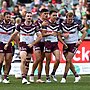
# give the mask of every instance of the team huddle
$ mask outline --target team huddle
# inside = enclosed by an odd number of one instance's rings
[[[25,17],[25,21],[24,22],[19,24],[16,26],[12,23],[11,22],[11,15],[9,12],[5,12],[4,15],[4,19],[0,24],[0,71],[1,71],[3,62],[5,63],[4,72],[4,76],[3,81],[1,77],[0,82],[6,83],[10,83],[9,77],[8,76],[10,71],[14,50],[12,42],[15,41],[19,48],[21,63],[20,70],[21,68],[22,79],[21,83],[24,84],[30,84],[30,82],[35,82],[34,77],[34,73],[37,67],[38,67],[38,79],[35,81],[41,83],[45,82],[49,83],[51,82],[50,77],[51,76],[56,83],[57,81],[57,77],[56,79],[55,73],[59,65],[60,61],[60,51],[58,45],[58,41],[60,41],[63,45],[63,53],[66,59],[66,62],[64,74],[61,81],[59,82],[64,83],[66,83],[66,79],[69,69],[72,71],[75,77],[75,79],[74,83],[77,83],[81,78],[77,73],[72,62],[72,59],[75,54],[77,50],[79,45],[81,44],[84,39],[86,35],[86,30],[87,28],[79,24],[74,20],[74,16],[73,12],[67,12],[66,16],[66,20],[62,20],[57,14],[57,11],[53,10],[50,11],[50,12],[46,9],[42,9],[38,18],[37,21],[34,22],[32,17],[32,13],[31,12],[27,12]],[[33,64],[31,73],[29,77],[29,80],[27,80],[27,72],[28,74],[30,60],[33,53],[34,52],[36,60],[35,60]],[[43,61],[45,57],[46,59],[45,69],[46,75],[46,81],[44,81],[41,79],[41,75],[43,66]],[[52,52],[55,57],[55,61],[53,69],[51,75],[49,72],[50,63],[51,59],[51,54]],[[82,36],[79,38],[78,34],[80,30],[81,34],[82,32]],[[62,38],[63,36],[63,40]],[[1,72],[0,73],[1,75]]]

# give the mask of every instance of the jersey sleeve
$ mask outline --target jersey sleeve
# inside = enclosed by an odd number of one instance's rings
[[[59,27],[58,32],[62,33],[62,24],[59,24]]]
[[[20,25],[17,25],[16,30],[16,31],[20,32]]]

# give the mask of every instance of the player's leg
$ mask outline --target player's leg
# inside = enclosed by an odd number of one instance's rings
[[[53,53],[55,57],[56,60],[54,64],[53,70],[51,74],[51,76],[53,79],[53,80],[57,82],[57,80],[55,74],[56,71],[59,65],[60,61],[60,51],[59,50],[55,50]]]
[[[77,73],[74,66],[72,62],[71,61],[70,68],[70,69],[73,73],[75,77],[75,79],[74,83],[80,82],[79,81],[81,78]]]
[[[4,46],[2,42],[0,42],[0,82],[2,82],[2,73],[1,73],[3,61],[4,61],[4,52],[3,48]]]
[[[52,82],[50,81],[49,72],[50,65],[51,57],[51,53],[47,52],[49,53],[45,52],[46,62],[45,68],[46,76],[46,82]]]
[[[42,83],[46,82],[42,80],[41,77],[42,70],[43,66],[43,62],[45,55],[44,51],[43,53],[42,51],[42,57],[41,55],[42,58],[38,65],[38,78],[36,82]]]
[[[61,81],[61,83],[65,83],[66,82],[66,78],[69,70],[70,68],[70,64],[72,61],[72,59],[74,55],[74,53],[68,52],[68,53],[66,57],[66,62],[65,69],[63,77]]]
[[[0,53],[0,82],[2,82],[2,73],[1,73],[3,61],[4,59],[4,53]]]
[[[26,74],[27,70],[25,64],[26,66],[26,62],[27,52],[25,51],[20,51],[21,63],[21,68],[22,80],[22,84],[26,84],[24,83],[29,84],[27,83],[31,84],[27,81],[27,77]]]
[[[41,51],[42,50],[35,50],[34,54],[35,54],[36,59],[33,64],[31,73],[30,78],[30,82],[34,82],[34,72],[36,69],[38,65],[42,58]]]
[[[5,65],[4,74],[4,78],[3,83],[10,83],[8,76],[10,70],[12,59],[12,53],[6,53],[5,56]]]

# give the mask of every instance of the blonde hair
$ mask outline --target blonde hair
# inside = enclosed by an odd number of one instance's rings
[[[15,22],[18,24],[22,23],[21,22],[21,17],[20,19],[19,17],[15,19]]]
[[[66,15],[66,17],[73,17],[74,15],[74,13],[72,12],[68,12]]]
[[[0,13],[0,20],[3,20],[3,15],[4,14]]]

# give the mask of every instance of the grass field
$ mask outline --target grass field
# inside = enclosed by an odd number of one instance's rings
[[[10,76],[10,79],[11,83],[10,84],[6,84],[0,83],[0,90],[90,90],[90,76],[88,75],[82,75],[81,78],[80,82],[76,83],[73,83],[74,80],[74,76],[68,76],[67,79],[67,83],[63,84],[60,83],[61,77],[63,76],[57,76],[58,82],[57,83],[52,81],[51,83],[32,83],[29,85],[25,85],[21,84],[21,79],[17,79],[13,76]],[[45,76],[43,76],[42,79],[45,80]],[[34,78],[37,79],[37,77]]]

